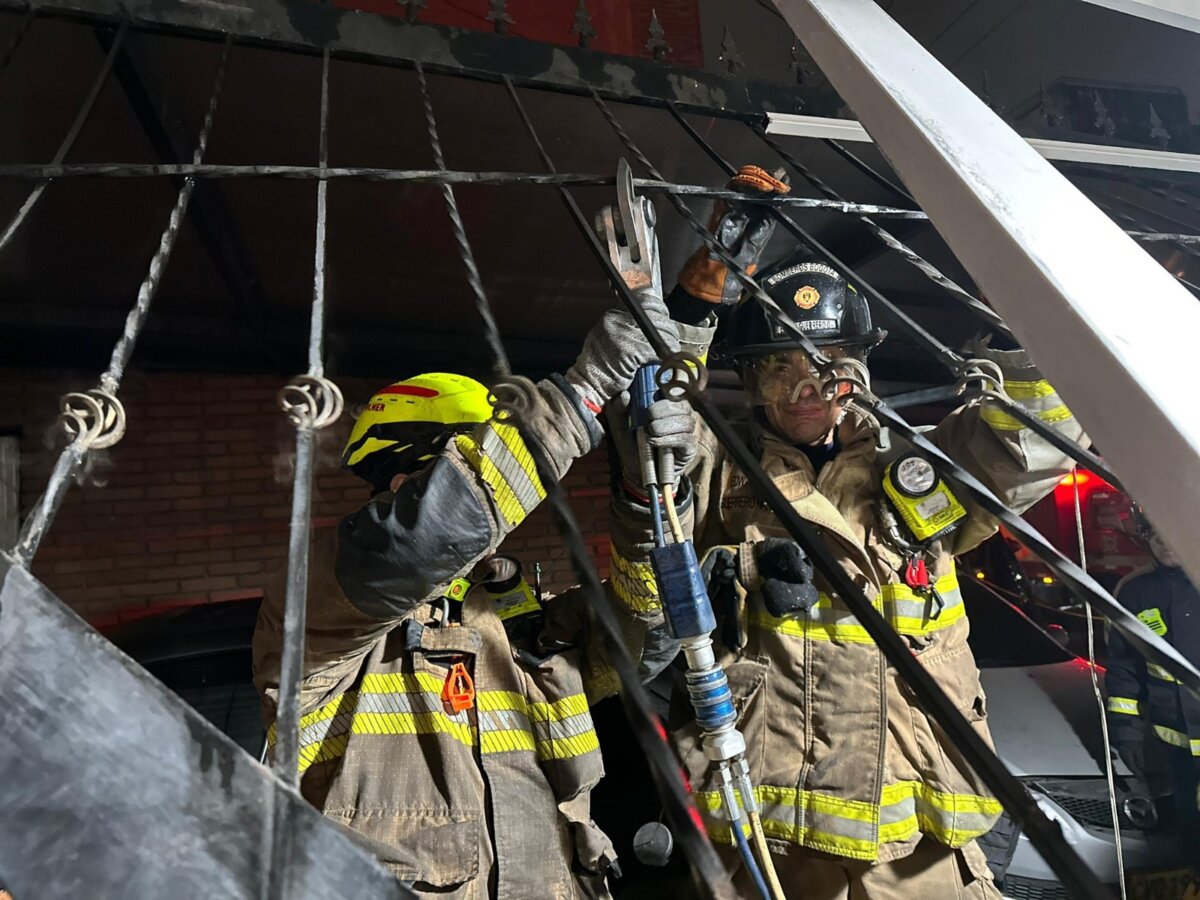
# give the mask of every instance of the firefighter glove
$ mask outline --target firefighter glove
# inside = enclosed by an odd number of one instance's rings
[[[760,256],[774,232],[775,224],[769,206],[717,200],[708,226],[720,245],[746,274],[751,275],[757,270]],[[731,304],[737,302],[743,290],[737,275],[705,244],[689,258],[679,276],[678,283],[689,295],[714,304]],[[782,168],[771,174],[759,167],[747,165],[738,170],[727,185],[727,189],[751,196],[783,195],[791,191],[786,174]]]
[[[683,472],[696,454],[696,444],[694,435],[695,415],[690,403],[686,400],[672,400],[664,399],[653,402],[648,409],[647,440],[650,446],[657,450],[670,449],[673,454],[676,474]],[[659,473],[660,481],[671,473]],[[671,479],[674,484],[678,479]]]
[[[801,547],[793,540],[775,537],[770,537],[757,544],[757,567],[761,582],[761,591],[766,608],[772,616],[782,617],[798,610],[809,611],[817,604],[819,593],[813,582],[814,567]]]

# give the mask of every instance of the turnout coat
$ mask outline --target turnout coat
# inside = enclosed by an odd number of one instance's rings
[[[923,834],[956,848],[988,831],[1002,810],[942,732],[924,712],[844,602],[817,574],[820,601],[809,611],[774,618],[762,603],[754,546],[768,536],[788,536],[772,512],[755,498],[745,478],[701,422],[697,427],[698,452],[681,493],[686,508],[683,517],[701,555],[718,545],[737,549],[737,601],[714,636],[731,683],[766,833],[776,854],[796,845],[858,860],[891,861],[910,854]],[[996,521],[960,494],[969,515],[962,526],[930,547],[925,559],[945,607],[935,616],[931,600],[913,593],[902,578],[907,557],[892,543],[880,520],[884,466],[906,448],[880,438],[868,423],[850,414],[839,426],[840,451],[816,473],[804,452],[759,427],[751,435],[765,470],[799,514],[815,526],[821,539],[983,737],[989,741],[986,700],[967,639],[969,628],[953,559],[995,533]],[[1045,495],[1070,469],[1069,459],[999,407],[968,405],[953,413],[925,435],[1020,512]],[[611,586],[626,615],[629,641],[649,679],[671,662],[678,648],[667,636],[647,551],[651,545],[647,508],[626,496],[617,496]],[[982,351],[1002,367],[1009,396],[1072,440],[1083,441],[1082,429],[1023,352]],[[710,834],[717,840],[732,841],[693,723],[674,732]]]
[[[505,615],[533,599],[494,596],[458,581],[546,496],[528,449],[515,428],[494,420],[455,438],[432,464],[393,493],[383,493],[314,541],[307,613],[299,763],[302,794],[330,818],[343,824],[419,895],[446,898],[605,897],[604,872],[616,857],[608,840],[590,821],[590,791],[604,774],[598,744],[582,686],[577,649],[559,640],[548,651],[511,626],[526,618]],[[578,411],[571,389],[543,381],[527,422],[558,477],[599,439],[592,415]],[[282,580],[264,602],[254,640],[255,674],[268,723],[274,723],[281,652],[284,593]],[[452,676],[457,663],[472,679],[474,696],[467,707],[456,709],[450,697],[463,684]]]

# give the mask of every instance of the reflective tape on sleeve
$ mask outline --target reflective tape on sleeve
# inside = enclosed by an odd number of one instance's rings
[[[661,609],[658,587],[650,561],[638,562],[630,561],[621,555],[614,544],[611,544],[611,556],[610,583],[618,599],[625,607],[634,612],[644,613]]]
[[[492,489],[495,502],[507,524],[513,528],[528,516],[546,495],[531,455],[515,427],[493,420],[478,428],[470,434],[460,435],[456,438],[456,445],[468,463]]]
[[[1130,698],[1118,697],[1109,697],[1107,705],[1108,712],[1136,716],[1140,714],[1138,700]]]

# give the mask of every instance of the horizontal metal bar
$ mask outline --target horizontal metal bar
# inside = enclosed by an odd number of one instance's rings
[[[1045,158],[1050,160],[1098,165],[1200,173],[1200,155],[1166,151],[1031,138],[1023,139]],[[873,138],[859,121],[818,117],[768,111],[766,132],[774,134],[854,142],[874,143]]]
[[[475,172],[431,170],[401,170],[373,167],[339,167],[272,165],[151,164],[88,163],[84,164],[22,164],[0,165],[0,178],[29,179],[52,179],[70,177],[117,177],[121,178],[194,176],[204,178],[281,178],[306,180],[354,179],[432,184],[458,184],[543,186],[613,186],[615,176],[580,174],[551,174],[508,172]],[[850,214],[921,220],[929,218],[923,211],[870,204],[792,196],[756,196],[699,185],[677,184],[655,179],[635,179],[635,185],[643,190],[709,199],[735,200],[742,203],[819,209]]]
[[[88,22],[110,22],[128,15],[137,28],[217,40],[231,33],[236,41],[281,51],[317,55],[328,46],[335,58],[406,67],[419,60],[427,69],[499,83],[507,75],[519,86],[573,93],[597,91],[607,98],[658,107],[670,99],[685,107],[719,116],[760,118],[763,109],[834,111],[832,94],[754,78],[738,78],[704,70],[570,46],[551,45],[518,37],[446,27],[306,0],[256,0],[249,2],[130,0],[53,0],[37,4],[38,17]],[[26,0],[0,0],[0,9],[25,13]],[[563,34],[569,30],[569,14],[564,13]]]

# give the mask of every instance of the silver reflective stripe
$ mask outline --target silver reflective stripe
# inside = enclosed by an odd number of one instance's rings
[[[561,720],[556,721],[534,722],[533,727],[534,734],[539,741],[550,740],[559,740],[587,733],[595,729],[589,711],[575,715],[569,716]]]

